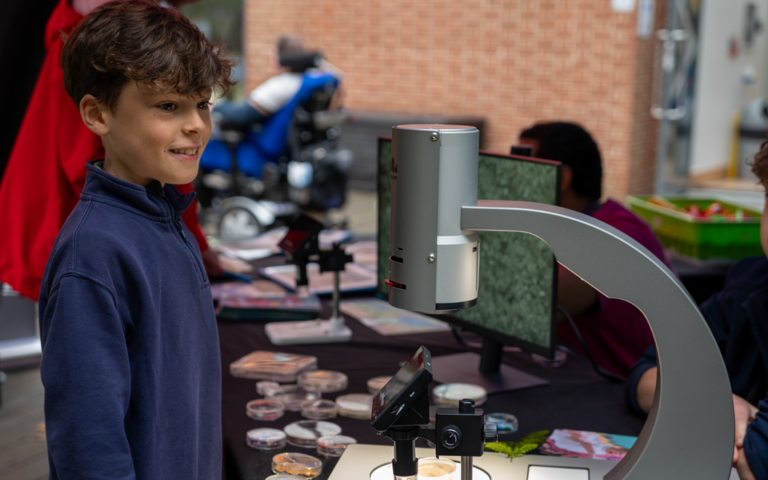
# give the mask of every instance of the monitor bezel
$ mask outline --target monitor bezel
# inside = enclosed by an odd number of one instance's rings
[[[511,335],[484,327],[461,319],[450,314],[430,315],[432,317],[461,328],[498,341],[504,344],[520,348],[526,351],[539,354],[549,358],[554,358],[556,346],[557,313],[558,277],[558,263],[555,258],[553,265],[553,273],[551,321],[549,348],[544,347]],[[556,181],[557,185],[556,198],[556,206],[561,206],[562,164],[561,162],[538,158],[492,152],[480,150],[478,155],[486,155],[520,161],[551,165],[556,168]],[[381,176],[381,167],[380,154],[383,142],[392,142],[392,136],[378,136],[376,160],[377,164],[377,203],[381,206],[382,198],[382,193],[378,183]],[[388,291],[382,292],[380,288],[379,275],[377,271],[377,282],[376,297],[387,301]],[[376,237],[378,243],[379,237],[379,208],[377,207]]]

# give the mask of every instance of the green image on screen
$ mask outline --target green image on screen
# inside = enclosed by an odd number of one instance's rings
[[[440,317],[469,328],[474,326],[500,333],[506,337],[504,341],[541,354],[551,355],[554,349],[554,336],[557,270],[556,258],[545,242],[530,234],[503,232],[478,232],[480,239],[480,287],[476,306]],[[559,205],[560,167],[559,163],[481,152],[478,165],[478,199],[527,201],[555,205]],[[379,139],[378,172],[378,294],[386,299],[388,290],[384,282],[388,275],[389,264],[391,140],[383,137]]]

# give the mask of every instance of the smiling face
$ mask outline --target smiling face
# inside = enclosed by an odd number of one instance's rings
[[[86,125],[101,137],[106,151],[104,170],[113,175],[129,182],[144,186],[155,180],[163,184],[169,183],[176,185],[190,183],[197,176],[200,157],[210,137],[211,127],[209,104],[210,90],[189,97],[175,92],[157,93],[147,88],[140,88],[136,82],[128,82],[123,87],[113,108],[109,108],[88,94],[80,103],[81,114]]]

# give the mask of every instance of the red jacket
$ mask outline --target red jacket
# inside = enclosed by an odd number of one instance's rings
[[[5,229],[0,236],[0,279],[26,297],[37,300],[44,271],[51,248],[62,226],[78,201],[83,187],[86,173],[85,162],[104,157],[102,141],[83,124],[77,107],[65,91],[60,58],[63,45],[61,33],[69,33],[83,17],[69,6],[66,0],[61,0],[48,21],[45,37],[47,54],[0,185],[0,224]],[[183,214],[184,221],[195,236],[202,250],[207,249],[207,243],[198,223],[195,208],[191,207]],[[192,190],[191,184],[178,187],[180,192],[186,193]]]

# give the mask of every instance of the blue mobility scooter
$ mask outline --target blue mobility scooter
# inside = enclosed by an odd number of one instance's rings
[[[301,88],[288,103],[263,122],[250,125],[229,124],[223,117],[215,129],[216,137],[209,142],[200,162],[201,173],[196,181],[196,187],[202,205],[219,211],[218,225],[219,237],[230,240],[255,236],[272,227],[286,222],[301,210],[323,212],[341,207],[346,201],[347,171],[353,160],[352,152],[340,146],[341,125],[345,123],[350,114],[342,109],[330,110],[331,101],[338,88],[339,80],[331,74],[312,69],[303,72]],[[313,54],[315,64],[322,58],[317,54]]]

